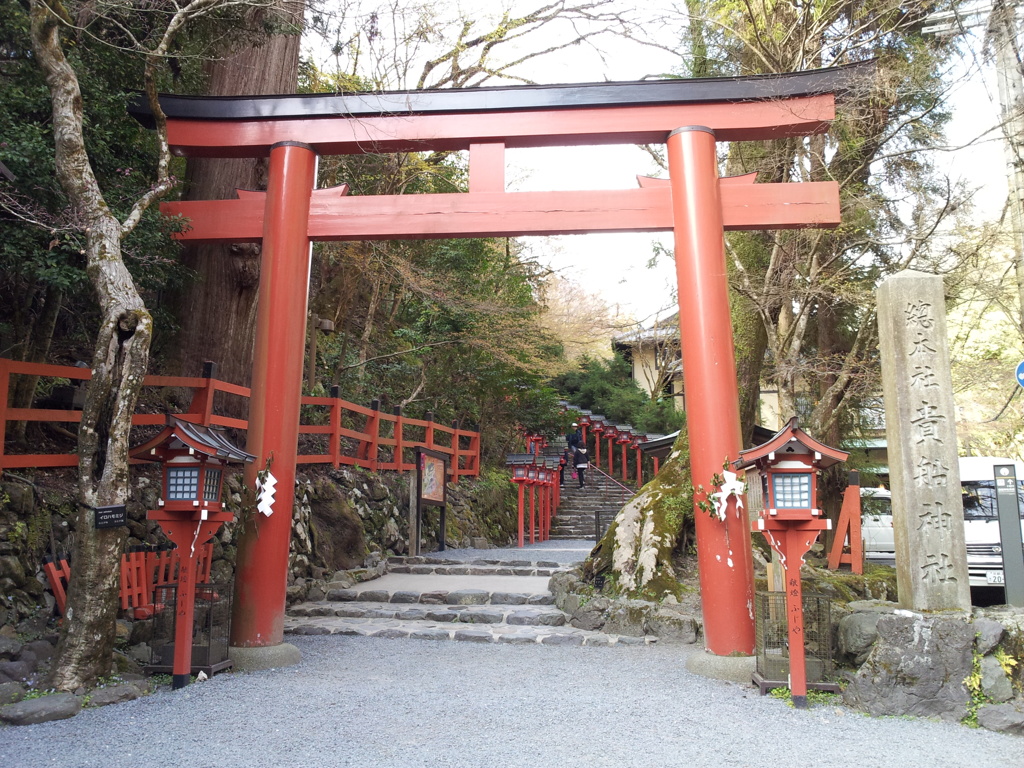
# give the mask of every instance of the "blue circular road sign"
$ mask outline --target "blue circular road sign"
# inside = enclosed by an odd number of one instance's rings
[[[1022,387],[1024,387],[1024,361],[1021,361],[1016,368],[1016,379],[1018,384]]]

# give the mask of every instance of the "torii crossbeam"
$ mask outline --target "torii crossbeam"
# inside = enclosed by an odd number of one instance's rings
[[[824,133],[834,116],[834,94],[864,75],[861,67],[850,67],[773,76],[331,95],[199,98],[162,96],[172,152],[192,157],[269,157],[268,192],[240,192],[237,200],[164,203],[163,212],[189,218],[192,227],[179,238],[191,242],[263,241],[262,263],[247,450],[258,456],[247,482],[269,461],[279,484],[273,514],[246,531],[239,546],[232,645],[256,648],[282,643],[294,482],[311,241],[541,235],[595,232],[674,230],[684,376],[693,483],[711,490],[711,478],[739,454],[741,440],[723,236],[724,230],[829,227],[839,224],[839,186],[833,182],[756,185],[752,176],[719,180],[715,142],[772,139]],[[670,180],[643,180],[635,190],[505,192],[505,148],[629,144],[667,144]],[[707,650],[718,655],[753,653],[753,585],[749,524],[732,503],[724,522],[696,511],[698,551]],[[317,155],[469,150],[468,193],[351,197],[346,187],[314,190]],[[144,106],[132,110],[144,122],[151,118]]]

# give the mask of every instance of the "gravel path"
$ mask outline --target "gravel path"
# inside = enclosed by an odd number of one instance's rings
[[[0,730],[0,766],[7,768],[174,768],[437,767],[494,768],[646,768],[656,766],[771,768],[786,765],[842,768],[1020,768],[1024,763],[1024,739],[954,725],[907,718],[869,718],[832,705],[799,712],[748,687],[700,678],[683,669],[680,648],[563,648],[324,636],[288,638],[304,652],[300,666],[247,674],[223,674],[180,691],[164,690],[138,701],[85,711],[72,720]]]

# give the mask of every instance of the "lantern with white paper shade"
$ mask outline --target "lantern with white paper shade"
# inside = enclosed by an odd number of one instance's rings
[[[798,427],[797,417],[793,417],[784,428],[763,444],[741,452],[733,465],[736,470],[746,470],[747,485],[758,484],[761,506],[760,515],[752,524],[752,531],[762,533],[779,556],[784,575],[789,643],[790,673],[790,688],[794,705],[801,709],[807,707],[802,594],[800,568],[808,551],[821,531],[831,528],[830,521],[823,517],[817,498],[817,480],[819,472],[847,459],[849,453],[824,445]],[[727,482],[736,478],[732,473],[727,471]]]
[[[179,557],[175,629],[175,645],[173,667],[173,688],[179,688],[188,684],[192,665],[192,639],[197,547],[209,541],[223,523],[232,519],[232,514],[223,510],[221,495],[225,470],[229,464],[250,463],[256,458],[234,445],[224,437],[221,431],[168,416],[167,425],[159,435],[129,452],[134,459],[145,461],[160,461],[163,467],[163,494],[157,509],[148,511],[147,518],[158,522],[167,537],[177,546]]]

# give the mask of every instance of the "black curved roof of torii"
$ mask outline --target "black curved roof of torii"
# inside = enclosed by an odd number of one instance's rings
[[[523,85],[450,89],[265,96],[195,96],[161,95],[160,103],[168,118],[199,120],[250,120],[329,117],[374,117],[401,114],[439,114],[660,105],[665,104],[757,101],[844,92],[873,71],[874,61],[870,60],[851,65],[791,73],[735,77],[654,80],[553,85]],[[129,112],[143,123],[152,124],[150,108],[141,94],[129,106]]]

